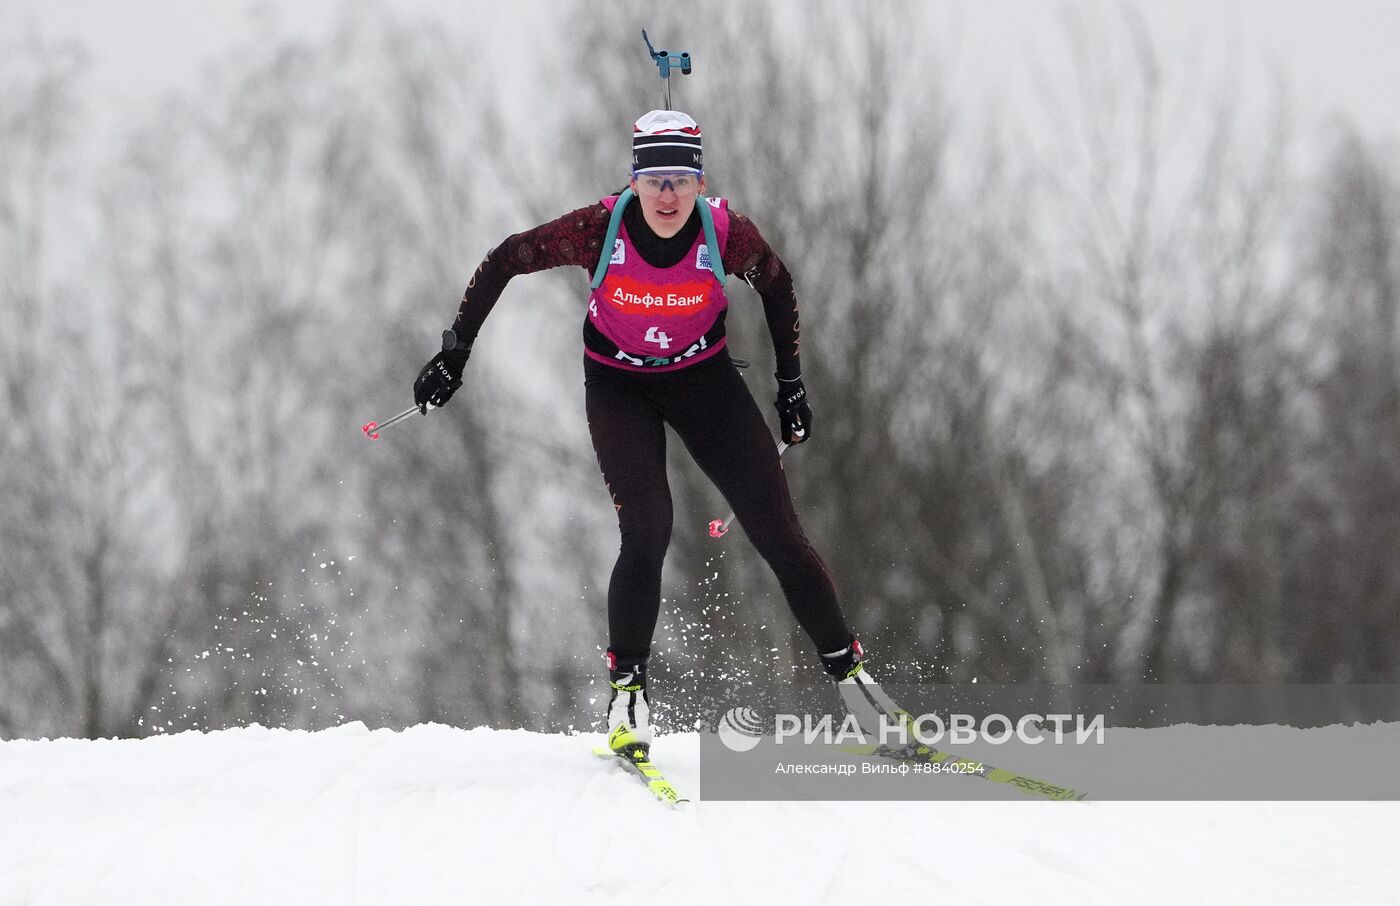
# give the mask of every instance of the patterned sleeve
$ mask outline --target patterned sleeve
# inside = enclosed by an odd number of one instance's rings
[[[741,276],[761,295],[766,319],[774,347],[777,366],[777,377],[784,379],[793,379],[801,376],[800,351],[800,325],[798,304],[791,274],[751,221],[743,215],[731,210],[729,234],[724,254],[724,265],[727,273]]]
[[[600,202],[569,212],[557,219],[509,237],[486,256],[468,284],[453,326],[460,342],[468,345],[474,342],[481,326],[512,277],[557,267],[575,265],[590,270],[597,263],[610,214]]]

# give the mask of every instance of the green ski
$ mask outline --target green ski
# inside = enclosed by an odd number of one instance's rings
[[[690,800],[680,796],[675,788],[649,759],[648,753],[642,749],[634,749],[630,755],[619,754],[606,747],[595,747],[592,751],[595,756],[612,760],[643,781],[654,796],[662,803],[675,807]]]
[[[966,768],[961,773],[998,783],[1008,784],[1029,795],[1055,800],[1084,800],[1087,793],[1036,779],[1002,768],[998,768],[971,758],[954,756],[950,753],[918,744],[911,744],[906,746],[870,745],[838,745],[832,747],[846,753],[886,758],[906,763],[935,764]]]

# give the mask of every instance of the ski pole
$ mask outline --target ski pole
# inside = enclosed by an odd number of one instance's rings
[[[398,423],[416,413],[420,411],[417,406],[413,406],[382,423],[372,421],[363,425],[361,430],[368,439],[374,440],[379,438],[379,432]]]
[[[723,537],[727,533],[730,523],[735,519],[735,513],[731,510],[728,515],[723,519],[717,519],[710,522],[709,526],[709,533],[710,537],[718,539]],[[791,445],[784,441],[780,441],[777,445],[777,451],[780,458]]]

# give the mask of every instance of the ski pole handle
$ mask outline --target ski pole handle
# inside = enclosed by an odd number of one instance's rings
[[[709,526],[709,533],[710,537],[718,539],[723,537],[727,533],[730,523],[735,519],[735,513],[731,510],[728,515],[723,519],[717,519],[710,522]],[[779,458],[790,446],[786,441],[780,441],[777,445],[777,451]]]
[[[420,411],[417,407],[413,406],[382,423],[372,421],[363,425],[361,430],[368,439],[374,440],[379,438],[379,432],[398,423]]]

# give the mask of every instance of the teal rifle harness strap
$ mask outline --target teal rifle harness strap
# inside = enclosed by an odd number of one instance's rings
[[[602,285],[612,258],[625,207],[634,197],[633,189],[629,188],[621,193],[613,209],[600,255],[591,283],[593,290]],[[727,283],[722,257],[708,200],[703,195],[699,195],[696,202],[710,256],[711,270],[722,287]]]

